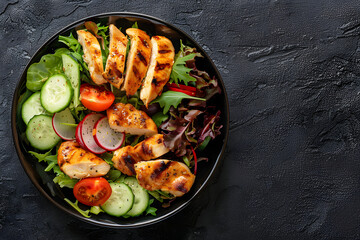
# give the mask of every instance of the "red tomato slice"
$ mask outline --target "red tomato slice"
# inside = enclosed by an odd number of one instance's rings
[[[190,96],[195,96],[196,94],[196,92],[193,92],[177,88],[169,87],[168,88],[169,90],[174,91],[181,92],[186,94]]]
[[[74,187],[73,192],[76,199],[80,202],[86,205],[91,206],[98,206],[103,204],[107,201],[110,196],[112,192],[111,186],[110,185],[105,178],[99,177],[95,177],[97,178],[86,178],[79,181]]]
[[[114,94],[110,91],[106,90],[104,87],[100,86],[93,86],[89,84],[82,84],[80,88],[80,99],[83,105],[87,108],[93,111],[103,111],[107,109],[111,106],[115,99],[115,98]]]
[[[170,87],[175,88],[179,88],[183,90],[194,92],[196,92],[197,89],[195,87],[183,85],[184,84],[168,83],[167,86]]]

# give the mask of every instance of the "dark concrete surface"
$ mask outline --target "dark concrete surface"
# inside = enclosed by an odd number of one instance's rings
[[[68,0],[64,1],[26,0],[1,0],[0,5],[0,81],[0,111],[2,123],[0,127],[0,239],[276,239],[360,239],[360,41],[360,0],[337,1],[333,0],[292,0],[192,1],[114,1]],[[149,14],[174,24],[188,33],[204,47],[218,67],[223,78],[229,95],[231,114],[230,137],[226,154],[221,168],[209,186],[183,211],[162,223],[141,229],[123,230],[106,229],[78,221],[57,209],[36,190],[21,167],[13,145],[10,127],[10,115],[12,95],[19,77],[32,54],[54,33],[73,21],[86,16],[109,11],[129,11]]]

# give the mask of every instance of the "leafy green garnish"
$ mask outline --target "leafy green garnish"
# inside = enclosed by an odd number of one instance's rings
[[[114,182],[122,175],[120,171],[118,170],[113,169],[111,170],[107,173],[106,178]]]
[[[163,114],[166,114],[169,110],[171,106],[177,107],[183,99],[192,99],[205,101],[206,99],[194,97],[181,92],[171,91],[167,91],[163,93],[162,93],[160,97],[156,98],[152,103],[158,103],[161,105],[159,106],[163,108]]]
[[[69,54],[70,52],[70,50],[66,48],[58,48],[57,50],[56,48],[54,55],[61,57],[62,54]]]
[[[33,63],[28,69],[27,74],[27,78],[26,87],[30,90],[34,92],[40,90],[49,77],[57,73],[61,73],[62,71],[62,58],[54,54],[45,54],[38,63]]]
[[[183,57],[179,57],[175,59],[175,61],[173,65],[172,71],[170,76],[171,82],[178,84],[179,82],[183,82],[187,86],[189,82],[193,82],[197,80],[193,77],[189,75],[189,74],[192,69],[185,66],[186,62],[186,61],[194,59],[196,55],[195,53],[192,53]]]
[[[154,121],[158,128],[161,125],[162,123],[163,122],[169,118],[169,116],[168,115],[163,113],[164,112],[159,112],[157,113],[152,116],[152,120]]]
[[[107,163],[111,166],[113,166],[113,160],[112,162],[113,154],[114,153],[106,152],[102,154],[101,153],[100,158],[101,158]]]
[[[66,45],[74,52],[79,52],[81,50],[81,46],[79,42],[74,37],[72,33],[69,34],[71,35],[67,37],[65,36],[59,36],[59,40],[58,41],[65,44]]]
[[[136,21],[131,27],[131,28],[135,28],[138,29],[138,23]]]
[[[45,161],[48,165],[45,169],[46,172],[53,170],[53,171],[56,175],[57,176],[53,179],[54,183],[58,183],[61,188],[65,187],[69,188],[73,188],[74,186],[78,181],[77,179],[72,179],[68,176],[66,175],[62,172],[57,164],[57,155],[50,155],[52,150],[52,149],[47,152],[42,154],[37,152],[29,151],[30,154],[37,158],[39,162]]]
[[[70,199],[64,198],[65,201],[76,210],[82,215],[87,218],[90,218],[89,214],[90,210],[87,210],[85,211],[81,209],[80,208],[78,205],[78,200],[74,201],[76,202],[74,203],[69,200]]]
[[[97,215],[101,212],[105,212],[98,206],[92,206],[90,209],[90,213],[92,213],[96,215]]]
[[[147,209],[145,210],[146,214],[146,215],[150,214],[154,216],[156,216],[156,214],[157,208],[153,207],[151,207],[151,205],[154,201],[154,199],[150,199],[148,203]]]
[[[209,142],[210,142],[211,138],[210,136],[207,136],[203,142],[199,145],[198,149],[201,151],[205,149]]]
[[[58,174],[53,180],[53,182],[58,184],[61,188],[65,187],[70,188],[74,188],[75,184],[79,181],[76,179],[72,179],[68,176],[63,173],[62,174]]]
[[[163,198],[161,198],[159,193],[155,191],[149,191],[148,189],[148,193],[152,196],[157,200],[162,203],[163,202]]]

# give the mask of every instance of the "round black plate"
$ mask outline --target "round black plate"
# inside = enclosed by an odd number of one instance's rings
[[[134,13],[106,13],[85,18],[77,21],[62,29],[41,46],[32,58],[26,67],[19,81],[13,97],[12,112],[12,130],[15,146],[22,165],[30,179],[39,191],[56,206],[62,210],[82,220],[90,223],[108,227],[119,228],[126,228],[139,227],[155,223],[161,221],[174,214],[186,206],[200,191],[206,184],[218,165],[224,153],[229,131],[229,109],[227,96],[223,81],[213,62],[200,46],[189,36],[184,32],[173,26],[159,19],[146,15]],[[135,218],[121,218],[112,217],[106,214],[92,215],[92,218],[85,218],[64,201],[64,197],[74,200],[71,189],[61,188],[52,181],[54,175],[50,172],[44,172],[45,166],[34,159],[26,150],[26,144],[21,140],[20,135],[24,133],[24,124],[19,113],[18,105],[21,94],[25,92],[26,76],[27,69],[31,64],[40,60],[41,56],[47,53],[53,53],[56,48],[65,46],[57,42],[58,35],[69,35],[72,30],[82,26],[88,20],[105,24],[112,23],[123,29],[130,27],[137,20],[140,29],[144,30],[151,35],[162,35],[168,37],[173,43],[176,50],[179,50],[179,40],[181,39],[186,44],[195,47],[201,52],[204,57],[199,63],[199,69],[205,70],[211,75],[218,79],[223,94],[216,96],[215,102],[217,106],[221,111],[221,123],[223,126],[221,135],[211,142],[202,155],[207,156],[210,161],[199,163],[197,176],[194,184],[190,192],[172,202],[171,206],[167,208],[158,207],[157,216],[143,216]]]

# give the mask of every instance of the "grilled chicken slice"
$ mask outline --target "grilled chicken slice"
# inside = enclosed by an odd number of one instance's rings
[[[168,192],[177,197],[181,196],[188,192],[191,188],[193,184],[196,176],[192,174],[190,170],[185,164],[175,161],[161,159],[159,160],[146,161],[140,162],[135,164],[135,168],[136,176],[140,185],[144,188],[151,191],[158,190]]]
[[[169,80],[172,68],[174,62],[175,50],[171,41],[167,38],[163,36],[155,36],[151,38],[152,51],[151,52],[150,64],[140,93],[140,98],[148,108],[149,103],[157,97],[162,91],[164,86]]]
[[[134,164],[138,162],[139,162],[139,160],[136,155],[133,154],[133,147],[129,145],[121,148],[115,151],[114,152],[112,160],[114,164],[113,166],[117,169],[121,171],[123,173],[130,176],[135,175]]]
[[[103,68],[103,64],[101,50],[100,45],[96,37],[89,32],[84,30],[79,30],[77,31],[78,39],[79,43],[82,45],[84,54],[83,57],[84,61],[87,63],[89,70],[91,78],[96,85],[100,85],[107,82],[106,81],[102,75],[104,69]]]
[[[130,46],[130,50],[127,58],[126,67],[125,82],[124,80],[123,90],[125,90],[127,95],[134,95],[139,87],[141,86],[142,81],[146,74],[149,64],[150,57],[151,53],[151,44],[150,37],[143,31],[139,29],[133,28],[128,28],[126,31],[130,38],[131,43]]]
[[[119,170],[123,173],[130,176],[135,175],[134,164],[141,161],[145,161],[149,160],[154,159],[163,155],[169,151],[169,149],[165,147],[164,142],[164,138],[162,134],[157,134],[151,137],[150,137],[139,143],[134,147],[128,146],[121,148],[115,151],[112,160],[114,163],[114,167]]]
[[[97,177],[106,175],[110,169],[110,165],[103,160],[92,153],[85,150],[81,148],[79,144],[74,141],[66,141],[61,144],[58,151],[58,164],[61,170],[67,175],[71,178],[75,178],[80,179],[88,177]]]
[[[129,104],[118,103],[111,106],[107,111],[107,116],[109,120],[109,124],[111,128],[115,130],[115,131],[128,133],[134,135],[142,135],[151,136],[157,133],[157,127],[153,120],[144,112],[136,109],[133,105]]]
[[[110,24],[109,29],[110,40],[109,47],[109,54],[107,60],[105,72],[102,74],[105,79],[106,80],[115,87],[119,89],[124,79],[123,75],[124,75],[125,62],[126,48],[128,40],[126,36],[115,26],[112,24]]]
[[[145,161],[157,158],[169,152],[169,150],[164,144],[164,138],[163,134],[157,134],[146,139],[134,146],[134,152],[141,161]]]

